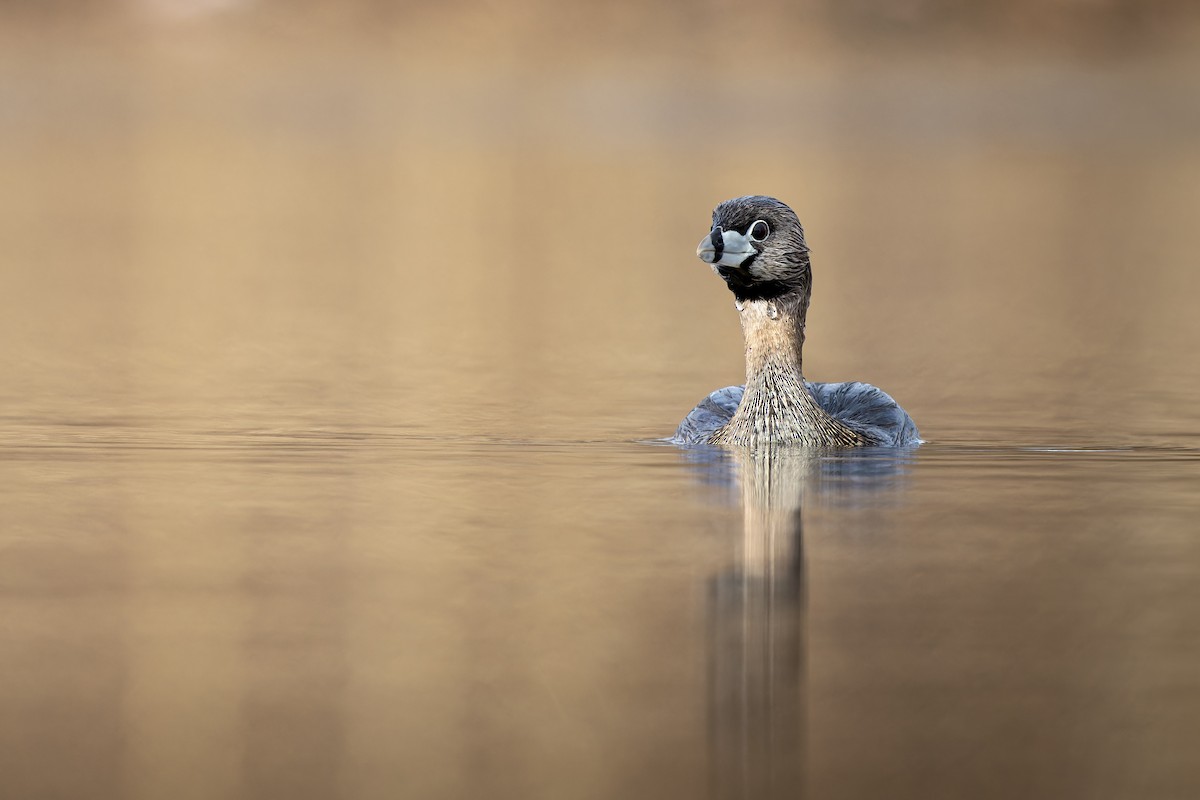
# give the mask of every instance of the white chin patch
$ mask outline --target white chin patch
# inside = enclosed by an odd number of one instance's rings
[[[740,266],[747,258],[755,254],[754,250],[749,239],[745,236],[735,231],[724,231],[722,235],[724,246],[722,256],[716,263],[723,266],[732,267]]]

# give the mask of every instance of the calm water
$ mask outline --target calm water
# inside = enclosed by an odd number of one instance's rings
[[[826,60],[775,71],[769,80],[610,66],[549,75],[510,63],[495,73],[431,78],[345,53],[308,67],[287,59],[235,62],[192,41],[186,47],[44,59],[33,45],[2,56],[0,146],[0,638],[0,783],[7,798],[1196,797],[1200,792],[1200,318],[1196,314],[1200,161],[1195,74],[1171,65],[1002,64],[994,70],[905,62],[894,70]],[[684,452],[658,442],[706,391],[741,380],[740,330],[726,290],[692,254],[716,201],[745,192],[777,193],[797,207],[814,249],[815,294],[805,364],[811,380],[865,379],[883,386],[911,411],[929,443],[913,453],[775,454]],[[736,137],[703,122],[713,96],[738,99],[746,86],[773,101],[766,122]]]

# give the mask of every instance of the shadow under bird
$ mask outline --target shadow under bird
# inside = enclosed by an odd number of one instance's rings
[[[722,202],[714,211],[712,228],[697,247],[697,255],[719,275],[733,292],[745,339],[746,385],[721,388],[704,399],[680,424],[672,440],[681,445],[721,444],[748,447],[783,444],[823,448],[878,446],[916,446],[921,440],[913,420],[887,393],[862,382],[816,383],[805,381],[802,371],[802,352],[812,283],[810,258],[803,228],[792,208],[769,196],[746,196]]]

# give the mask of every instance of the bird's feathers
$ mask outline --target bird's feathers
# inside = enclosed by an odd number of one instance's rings
[[[865,436],[872,444],[882,446],[912,446],[920,443],[919,433],[912,419],[887,393],[872,385],[860,382],[820,383],[806,381],[806,386],[823,410],[842,423]],[[679,445],[697,445],[709,443],[713,435],[732,418],[743,395],[744,386],[730,386],[715,391],[701,401],[681,422],[672,440]]]

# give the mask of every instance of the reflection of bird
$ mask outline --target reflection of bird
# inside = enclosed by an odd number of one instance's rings
[[[782,202],[765,196],[747,196],[723,202],[714,210],[712,231],[699,244],[697,255],[711,266],[734,293],[742,324],[746,347],[747,385],[720,389],[703,400],[681,423],[673,440],[680,444],[726,444],[752,447],[770,443],[787,443],[815,447],[893,446],[916,445],[921,441],[913,420],[882,390],[864,383],[808,383],[802,375],[802,351],[811,287],[810,259],[802,226],[794,212]]]

